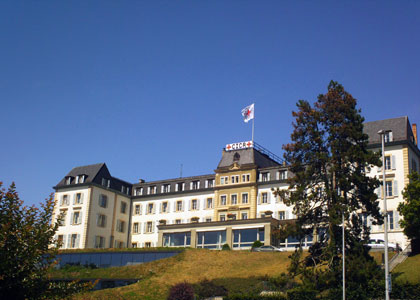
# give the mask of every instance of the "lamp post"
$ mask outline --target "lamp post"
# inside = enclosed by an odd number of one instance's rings
[[[382,165],[383,193],[382,192],[383,196],[384,218],[384,233],[385,247],[384,251],[385,269],[385,300],[389,300],[389,276],[388,253],[388,215],[387,211],[386,190],[385,165],[385,145],[384,147],[385,141],[385,133],[387,133],[383,130],[381,130],[377,132],[381,136],[382,150],[382,159],[383,167]]]

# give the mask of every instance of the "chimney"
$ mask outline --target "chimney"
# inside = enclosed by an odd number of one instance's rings
[[[417,126],[416,124],[412,124],[412,129],[414,137],[415,144],[416,146],[418,145],[417,134]]]
[[[139,183],[145,183],[145,180],[143,179],[139,179]]]

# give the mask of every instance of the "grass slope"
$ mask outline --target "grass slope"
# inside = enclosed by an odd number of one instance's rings
[[[286,271],[289,261],[289,253],[256,253],[245,251],[215,251],[200,249],[188,249],[177,256],[135,266],[77,271],[72,273],[56,271],[50,275],[56,278],[62,277],[85,278],[143,278],[140,282],[124,287],[86,293],[75,298],[82,299],[142,299],[147,300],[166,299],[170,286],[185,281],[194,284],[206,279],[213,280],[217,284],[223,285],[231,292],[243,292],[261,288],[262,278],[266,275],[272,276]]]
[[[407,258],[404,262],[400,264],[394,269],[392,273],[394,274],[396,280],[400,282],[408,282],[414,284],[420,284],[420,254],[413,256]]]

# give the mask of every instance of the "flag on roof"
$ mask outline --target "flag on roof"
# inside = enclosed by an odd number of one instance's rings
[[[244,123],[245,121],[246,123],[251,120],[254,119],[254,103],[244,108],[241,112],[244,119]]]

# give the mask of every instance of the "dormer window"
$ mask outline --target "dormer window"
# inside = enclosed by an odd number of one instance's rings
[[[265,182],[270,181],[270,173],[268,172],[263,172],[265,173],[260,173],[260,180],[261,182]]]
[[[384,141],[385,143],[392,142],[393,140],[393,136],[392,131],[388,131],[384,133]]]
[[[148,189],[148,194],[156,194],[156,186],[149,186]]]
[[[102,185],[106,187],[110,188],[110,183],[111,183],[110,179],[102,178]]]
[[[196,190],[200,188],[200,182],[198,181],[192,181],[190,185],[191,185],[190,188],[192,190]]]
[[[183,182],[179,182],[181,183],[176,183],[175,187],[175,191],[184,191],[185,189],[185,183]]]
[[[170,191],[170,184],[163,184],[161,188],[162,189],[162,193],[169,193]]]
[[[73,177],[69,176],[67,176],[66,179],[66,184],[69,185],[71,184],[72,180]]]

